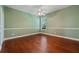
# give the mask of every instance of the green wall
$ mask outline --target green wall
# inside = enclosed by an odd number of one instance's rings
[[[20,11],[6,7],[4,5],[4,14],[5,18],[4,25],[5,29],[4,34],[5,38],[17,36],[24,35],[32,33],[34,33],[38,32],[39,26],[39,21],[38,17],[25,12]]]
[[[42,21],[41,26],[43,23],[44,22],[47,22],[46,26],[47,25],[45,32],[45,33],[49,33],[58,35],[72,38],[78,38],[79,40],[79,6],[74,5],[76,6],[71,6],[58,11],[53,12],[48,14],[48,15],[45,16],[46,20],[46,21],[42,19],[43,22]],[[4,23],[5,27],[4,35],[5,33],[5,38],[17,36],[28,34],[33,33],[35,33],[39,31],[39,24],[40,26],[39,21],[39,17],[32,15],[31,14],[20,11],[6,7],[4,7],[4,12],[5,20],[4,22],[5,24]]]
[[[79,6],[74,5],[76,6],[71,6],[61,10],[53,12],[47,15],[47,28],[45,32],[58,35],[72,38],[78,38],[79,40]],[[76,29],[73,29],[74,28]]]

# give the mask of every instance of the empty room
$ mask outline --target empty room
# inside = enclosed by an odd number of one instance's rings
[[[1,17],[0,22],[0,51],[2,53],[79,53],[79,5],[1,5],[0,8],[0,16],[1,14],[0,19]]]

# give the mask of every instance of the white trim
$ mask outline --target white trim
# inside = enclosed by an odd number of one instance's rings
[[[3,30],[11,30],[22,29],[31,29],[36,28],[34,29],[38,28],[37,29],[40,27],[25,27],[23,28],[6,28]],[[79,28],[70,28],[58,27],[47,27],[47,29],[70,29],[75,30],[79,30]]]
[[[0,23],[1,30],[0,28],[1,36],[1,42],[0,49],[1,49],[4,38],[4,13],[3,6],[0,6],[1,8],[1,12],[0,10],[1,14],[0,13],[1,19],[0,17],[1,21],[1,25]]]
[[[72,29],[75,30],[73,29],[79,30],[79,28],[71,28],[59,27],[47,27],[47,29]]]
[[[18,36],[6,38],[3,39],[6,40],[17,38],[28,36],[33,35],[41,33],[39,32],[35,33],[29,34]]]
[[[1,50],[1,45],[0,47],[0,52]]]
[[[54,34],[46,33],[41,33],[44,34],[52,36],[56,36],[57,37],[69,39],[79,41],[79,39],[75,38],[73,38],[62,36]]]
[[[23,29],[36,29],[37,28],[38,30],[38,27],[25,27],[23,28],[6,28],[3,30],[12,30]]]
[[[6,38],[3,40],[15,39],[13,38],[18,38],[22,37],[27,36],[38,34],[41,34],[39,33],[52,36],[63,38],[66,38],[67,39],[79,41],[79,39],[75,38],[73,38],[62,36],[54,34],[46,33],[42,32],[39,32],[35,33],[29,34],[18,36]]]

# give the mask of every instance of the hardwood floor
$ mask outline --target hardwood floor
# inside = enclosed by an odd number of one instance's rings
[[[56,37],[43,34],[37,34],[35,35],[30,35],[32,36],[18,38],[9,40],[5,40],[3,43],[2,47],[1,52],[8,53],[25,53],[23,52],[30,53],[49,53],[47,52],[54,53],[78,53],[79,51],[79,42],[77,41],[67,39]]]

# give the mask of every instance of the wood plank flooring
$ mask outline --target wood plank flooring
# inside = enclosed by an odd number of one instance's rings
[[[79,42],[77,41],[67,39],[56,37],[43,34],[35,34],[37,35],[33,35],[25,37],[18,38],[9,40],[5,40],[3,43],[1,51],[3,53],[78,53],[79,51]]]

